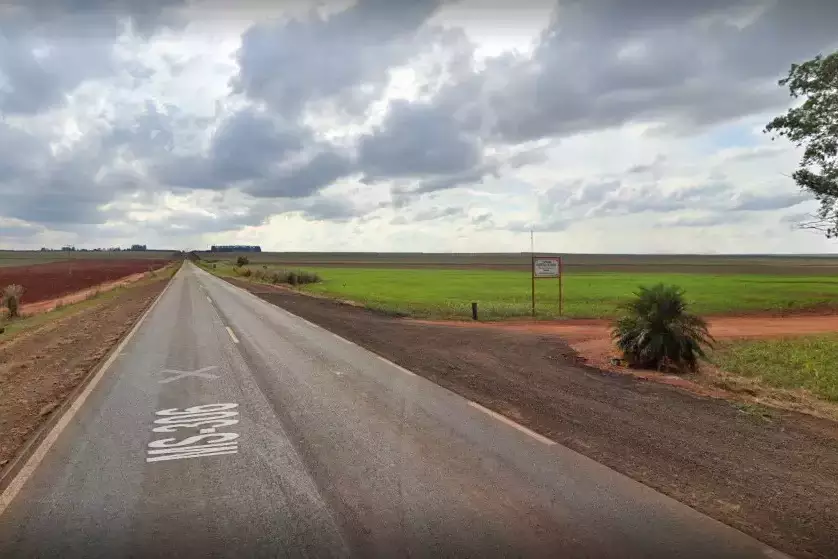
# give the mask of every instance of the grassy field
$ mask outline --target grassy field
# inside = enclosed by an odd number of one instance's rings
[[[481,320],[529,316],[531,312],[531,280],[528,272],[486,270],[323,267],[305,266],[305,270],[317,272],[323,279],[322,283],[305,286],[304,290],[333,297],[355,301],[371,308],[387,312],[426,318],[469,318],[471,301],[478,302]],[[694,311],[700,314],[716,314],[763,311],[789,311],[815,307],[838,306],[838,277],[784,275],[622,272],[569,273],[564,278],[564,316],[579,318],[598,318],[615,316],[622,302],[629,298],[638,286],[660,282],[676,284],[684,288]],[[558,285],[556,281],[543,279],[536,282],[537,317],[553,318],[558,316]],[[218,262],[216,272],[233,275],[233,268],[224,262]],[[273,264],[250,264],[252,268],[266,266],[271,269],[284,267]]]
[[[801,337],[777,340],[740,341],[726,344],[714,352],[713,361],[722,369],[730,373],[744,377],[756,379],[760,384],[786,389],[803,388],[817,397],[834,402],[838,402],[838,369],[835,365],[838,361],[838,335],[831,335]]]
[[[596,272],[741,274],[774,275],[819,275],[838,276],[838,257],[811,255],[637,255],[615,254],[563,254],[564,266],[568,274]],[[531,264],[529,253],[297,253],[292,252],[272,253],[220,253],[200,252],[200,257],[205,260],[234,261],[239,254],[244,254],[255,264],[270,264],[294,268],[326,267],[375,268],[487,269],[528,272]]]

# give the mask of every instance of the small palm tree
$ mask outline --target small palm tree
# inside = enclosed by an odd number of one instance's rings
[[[635,294],[635,298],[624,306],[626,313],[615,322],[612,332],[616,344],[630,364],[639,367],[661,369],[668,368],[696,370],[699,358],[706,358],[704,346],[712,347],[714,340],[708,331],[706,322],[699,316],[688,313],[683,290],[676,286],[659,284],[651,287],[641,287]]]

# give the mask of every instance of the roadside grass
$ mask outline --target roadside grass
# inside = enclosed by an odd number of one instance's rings
[[[304,291],[356,302],[372,309],[390,314],[432,319],[470,319],[472,302],[478,302],[481,321],[531,316],[531,281],[529,272],[484,270],[339,268],[312,267],[305,270],[317,273],[324,281],[302,287]],[[813,308],[838,308],[838,278],[820,276],[724,275],[700,273],[643,273],[600,272],[565,275],[563,316],[571,318],[609,318],[618,314],[620,305],[640,286],[663,282],[684,288],[692,312],[704,315],[767,311],[784,313]],[[558,318],[558,281],[551,279],[536,280],[536,317],[544,319]],[[219,276],[239,277],[230,261],[218,259],[212,262],[203,262],[202,267]],[[260,262],[247,267],[251,269],[279,270],[282,266]]]
[[[781,389],[804,389],[816,397],[832,402],[838,402],[838,333],[828,335],[808,336],[770,340],[745,340],[723,343],[713,353],[711,358],[713,363],[722,370],[733,375],[753,379],[759,384]]]
[[[7,342],[17,335],[40,327],[50,322],[64,318],[119,297],[128,290],[146,285],[162,279],[170,279],[180,267],[180,262],[157,271],[157,275],[145,277],[128,285],[116,287],[106,291],[95,290],[86,298],[78,302],[66,304],[60,303],[52,311],[30,315],[24,315],[15,319],[10,319],[4,314],[0,315],[0,328],[4,329],[0,336],[0,342]]]

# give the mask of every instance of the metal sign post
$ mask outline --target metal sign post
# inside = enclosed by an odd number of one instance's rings
[[[558,278],[559,284],[559,315],[562,316],[563,298],[562,288],[563,274],[563,269],[562,258],[558,256],[543,257],[532,255],[532,316],[535,317],[535,280],[542,278]]]

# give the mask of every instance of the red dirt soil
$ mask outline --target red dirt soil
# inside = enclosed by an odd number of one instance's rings
[[[783,317],[755,316],[723,316],[707,318],[711,334],[718,340],[745,338],[776,338],[812,334],[838,332],[838,315],[814,316],[803,315]],[[416,320],[416,322],[431,324],[441,324],[474,328],[488,328],[500,330],[526,332],[559,336],[569,342],[585,342],[591,340],[610,339],[610,322],[606,320],[592,319],[574,319],[563,321],[467,322],[448,321],[442,322]]]
[[[12,284],[18,284],[24,287],[22,303],[26,305],[56,298],[132,275],[163,267],[171,261],[163,259],[128,259],[124,260],[82,260],[48,263],[17,267],[0,267],[0,287]]]

